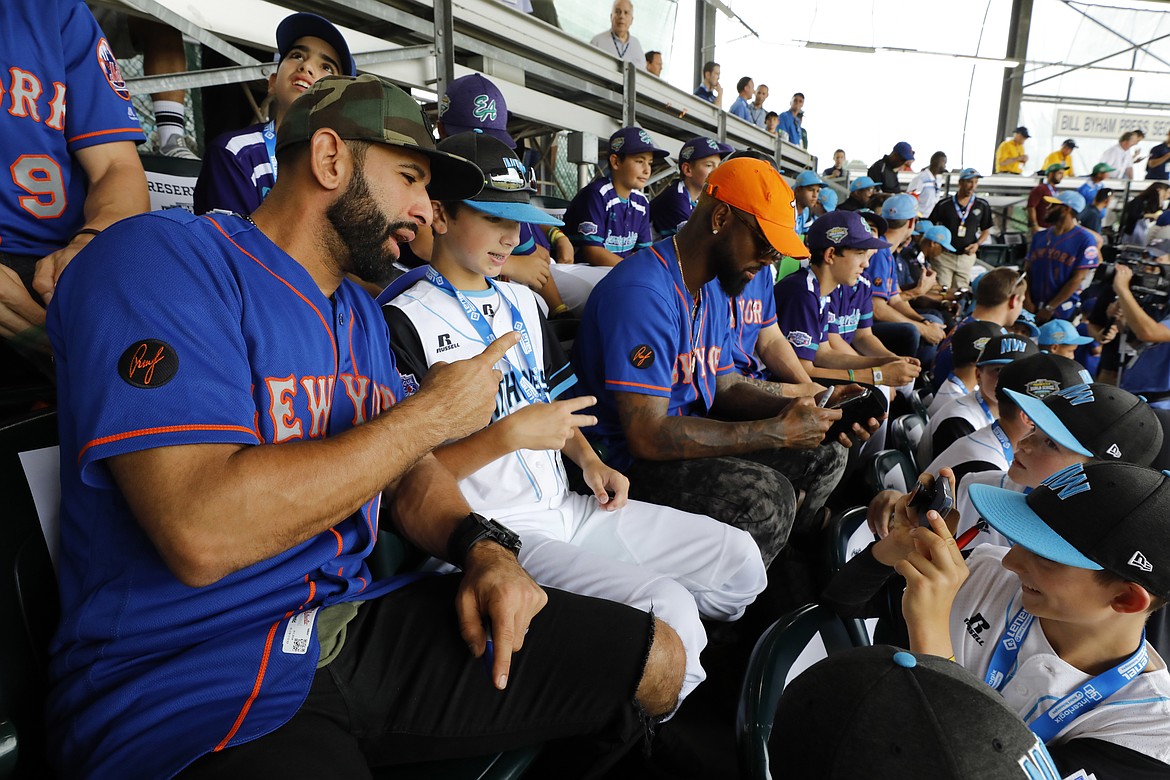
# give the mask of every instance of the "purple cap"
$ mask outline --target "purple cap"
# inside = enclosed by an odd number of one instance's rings
[[[298,39],[310,36],[320,38],[330,45],[337,53],[342,71],[341,75],[356,76],[356,66],[345,38],[337,28],[325,18],[313,13],[302,12],[292,14],[284,18],[277,27],[276,35],[277,49],[282,60]]]
[[[814,221],[808,232],[807,241],[809,248],[815,252],[828,248],[863,249],[874,249],[889,248],[889,243],[879,237],[872,226],[856,212],[836,210],[823,216]]]
[[[902,141],[895,144],[893,148],[893,153],[901,157],[904,161],[909,162],[915,160],[915,154],[909,142]]]
[[[507,131],[508,111],[507,104],[500,90],[489,79],[477,73],[454,79],[448,86],[447,91],[440,103],[438,117],[447,136],[469,131],[480,130],[500,140],[513,149],[517,144]]]
[[[655,146],[649,133],[645,129],[634,126],[619,129],[609,139],[609,154],[628,155],[650,152],[657,158],[664,158],[668,156],[668,152]]]
[[[712,156],[718,155],[721,159],[732,153],[734,149],[729,145],[708,137],[695,137],[683,144],[677,157],[679,162],[690,162]]]

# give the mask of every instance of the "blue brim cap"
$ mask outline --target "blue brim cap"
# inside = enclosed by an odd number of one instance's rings
[[[548,214],[530,203],[470,200],[464,200],[463,203],[481,212],[497,217],[523,223],[557,226],[564,226],[563,221]]]
[[[1005,392],[1041,431],[1054,441],[1067,449],[1087,457],[1094,457],[1094,453],[1080,443],[1051,409],[1041,400],[1026,394],[1004,388]]]
[[[977,511],[988,523],[1012,542],[1046,559],[1065,565],[1088,570],[1104,570],[1101,566],[1085,556],[1053,530],[1028,504],[1026,494],[987,485],[975,484],[969,487],[969,495]]]
[[[1026,327],[1029,331],[1030,337],[1034,340],[1038,340],[1040,336],[1040,329],[1035,324],[1035,323],[1020,316],[1014,324]]]

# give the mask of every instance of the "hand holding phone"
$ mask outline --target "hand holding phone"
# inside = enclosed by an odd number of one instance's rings
[[[926,517],[926,513],[931,510],[936,511],[944,521],[954,507],[954,496],[949,479],[940,475],[935,477],[930,485],[918,482],[910,495],[908,506],[914,508],[918,515],[920,526],[930,528],[930,524]]]

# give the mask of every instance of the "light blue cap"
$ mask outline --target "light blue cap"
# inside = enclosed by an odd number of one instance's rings
[[[1082,336],[1070,322],[1060,319],[1053,319],[1041,326],[1038,342],[1041,346],[1048,346],[1070,344],[1078,346],[1093,343],[1094,339],[1088,336]]]
[[[929,220],[921,217],[916,223],[913,231],[914,235],[922,235],[924,232],[935,225]]]
[[[861,176],[850,183],[850,193],[854,192],[860,189],[877,187],[877,183],[871,178],[867,176]]]
[[[821,189],[818,196],[818,200],[821,206],[828,212],[834,211],[837,207],[839,200],[839,196],[834,188],[826,186]]]
[[[548,214],[530,203],[475,200],[464,200],[463,203],[477,210],[499,218],[518,222],[542,225],[563,226],[563,221]]]
[[[825,183],[817,173],[811,170],[807,170],[800,173],[796,178],[793,185],[794,188],[818,185],[825,185]]]
[[[940,225],[933,225],[923,232],[924,238],[939,244],[946,250],[953,253],[957,251],[951,243],[952,234],[950,230],[944,226]]]
[[[1040,430],[1055,442],[1074,452],[1086,457],[1094,457],[1094,453],[1082,444],[1044,401],[1027,394],[1005,388],[1005,392]]]
[[[1086,205],[1085,199],[1079,192],[1072,190],[1063,190],[1057,197],[1045,196],[1044,200],[1049,203],[1065,205],[1070,207],[1077,215],[1085,209]]]
[[[977,171],[976,169],[968,167],[963,169],[960,173],[959,178],[961,180],[976,178],[982,178],[982,174]]]
[[[917,217],[918,203],[914,196],[904,193],[899,193],[886,200],[882,205],[880,216],[887,220],[909,220]]]

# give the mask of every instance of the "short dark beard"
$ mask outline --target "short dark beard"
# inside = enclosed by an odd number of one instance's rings
[[[748,281],[743,271],[738,268],[736,258],[721,248],[713,248],[714,268],[719,284],[728,296],[733,297],[739,295],[747,285]]]
[[[326,215],[348,257],[348,268],[343,269],[366,281],[381,284],[388,276],[395,259],[395,255],[385,247],[393,231],[401,229],[418,230],[418,224],[413,221],[391,222],[376,203],[369,189],[362,161],[356,153],[354,172],[346,191],[328,207]]]

